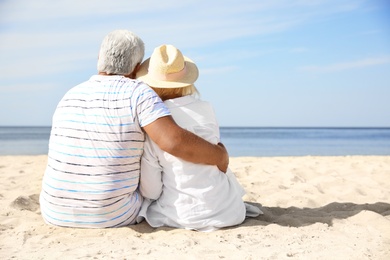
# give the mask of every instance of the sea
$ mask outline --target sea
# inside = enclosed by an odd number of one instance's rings
[[[222,143],[226,146],[231,157],[255,156],[260,157],[291,156],[334,156],[357,155],[390,155],[390,128],[358,128],[318,127],[221,127],[220,130]],[[0,155],[32,155],[47,154],[51,127],[18,127],[0,126]]]

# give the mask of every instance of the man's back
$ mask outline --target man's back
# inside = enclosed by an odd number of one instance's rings
[[[61,226],[84,227],[111,227],[127,225],[132,223],[138,212],[142,199],[136,191],[139,179],[140,159],[143,151],[144,135],[141,127],[159,117],[168,113],[162,104],[160,110],[155,111],[155,103],[160,101],[151,90],[145,85],[122,76],[93,76],[90,80],[73,88],[67,93],[58,105],[54,115],[49,147],[49,153],[48,164],[42,184],[41,203],[42,215],[47,222]]]

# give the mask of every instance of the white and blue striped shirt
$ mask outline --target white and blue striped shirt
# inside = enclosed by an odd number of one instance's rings
[[[140,159],[143,152],[145,137],[141,128],[161,117],[170,115],[169,111],[156,94],[144,83],[121,76],[102,76],[94,75],[90,80],[75,87],[68,92],[59,103],[53,117],[52,127],[49,146],[48,163],[42,182],[42,190],[40,199],[42,216],[50,224],[61,226],[92,228],[119,227],[134,223],[142,202],[142,198],[138,192],[138,187],[140,171]]]

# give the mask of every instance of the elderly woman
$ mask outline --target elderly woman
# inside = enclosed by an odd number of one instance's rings
[[[140,222],[144,218],[152,227],[167,226],[204,231],[211,231],[219,228],[241,224],[247,216],[257,216],[261,211],[257,208],[243,202],[242,197],[245,193],[232,172],[228,170],[227,174],[219,171],[217,167],[187,162],[160,149],[151,139],[147,137],[141,163],[140,192],[145,198],[138,220]],[[137,74],[137,78],[152,87],[170,110],[174,119],[181,127],[194,133],[214,144],[219,143],[219,127],[215,117],[213,109],[210,104],[196,98],[197,91],[194,84],[198,77],[198,70],[195,63],[183,55],[178,49],[171,45],[162,45],[154,50],[151,58],[142,63],[140,69]]]

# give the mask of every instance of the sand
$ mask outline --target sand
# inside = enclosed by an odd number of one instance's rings
[[[152,228],[145,222],[138,225],[115,229],[78,229],[54,227],[45,224],[40,215],[38,196],[47,157],[43,156],[0,156],[0,259],[344,259],[390,259],[390,156],[296,157],[272,157],[268,158],[250,157],[231,158],[230,166],[247,192],[245,201],[258,205],[262,204],[265,215],[252,219],[248,219],[241,225],[208,233],[168,228]]]

